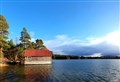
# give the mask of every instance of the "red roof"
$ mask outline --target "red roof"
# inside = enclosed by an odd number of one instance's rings
[[[24,56],[31,56],[44,57],[48,57],[52,56],[52,52],[48,50],[25,50]]]

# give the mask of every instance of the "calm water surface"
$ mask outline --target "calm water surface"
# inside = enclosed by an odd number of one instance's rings
[[[32,65],[18,66],[20,65],[12,66],[8,66],[0,67],[0,82],[120,82],[120,60],[116,59],[118,60],[104,60],[106,59],[100,60],[101,59],[94,60],[90,59],[92,60],[53,60],[53,64],[51,65]]]

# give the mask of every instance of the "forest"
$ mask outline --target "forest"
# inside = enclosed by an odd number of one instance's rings
[[[14,43],[13,39],[10,39],[8,38],[9,34],[9,30],[8,32],[9,26],[9,25],[7,21],[4,16],[0,15],[0,58],[5,58],[9,61],[14,61],[12,62],[18,61],[22,61],[24,59],[24,55],[22,54],[24,54],[24,50],[27,49],[47,49],[42,40],[41,39],[37,39],[33,42],[32,40],[31,42],[31,38],[30,35],[27,30],[26,27],[23,27],[23,30],[21,32],[21,36],[19,38],[19,42],[18,44],[14,44]]]

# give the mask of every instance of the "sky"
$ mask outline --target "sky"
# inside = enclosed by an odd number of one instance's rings
[[[119,50],[120,44],[120,25],[119,27],[120,21],[119,22],[120,17],[119,8],[120,1],[118,0],[16,0],[18,1],[12,0],[1,0],[0,3],[0,14],[2,14],[7,20],[9,24],[9,38],[15,40],[20,37],[20,32],[22,31],[23,27],[26,27],[30,35],[31,35],[32,41],[35,41],[37,39],[42,39],[47,48],[57,54],[61,54],[80,55],[119,55],[120,53],[120,48]]]

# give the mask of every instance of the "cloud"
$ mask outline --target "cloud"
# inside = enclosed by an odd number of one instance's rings
[[[103,42],[107,42],[109,44],[117,46],[120,46],[120,37],[119,39],[120,35],[120,31],[118,30],[119,31],[115,31],[110,33],[105,36],[98,38],[92,39],[90,42],[90,44],[94,45],[92,44],[98,44]]]
[[[35,42],[36,39],[35,38],[31,38],[31,41],[34,42]]]
[[[120,37],[119,39],[120,35],[120,31],[114,31],[112,32],[107,34],[107,35],[100,37],[96,38],[92,37],[88,37],[84,40],[78,39],[74,39],[73,37],[69,37],[66,35],[58,35],[54,38],[56,39],[50,40],[48,40],[44,41],[45,44],[48,48],[49,49],[53,51],[55,53],[60,54],[64,54],[79,55],[89,55],[97,53],[101,53],[101,55],[118,55],[120,54],[119,50],[120,52]]]
[[[35,42],[36,38],[35,37],[35,33],[31,31],[30,34],[32,43],[33,42]]]
[[[33,37],[35,36],[35,33],[34,32],[30,32],[30,36]]]
[[[93,57],[101,57],[103,55],[100,53],[95,53],[89,56]]]

